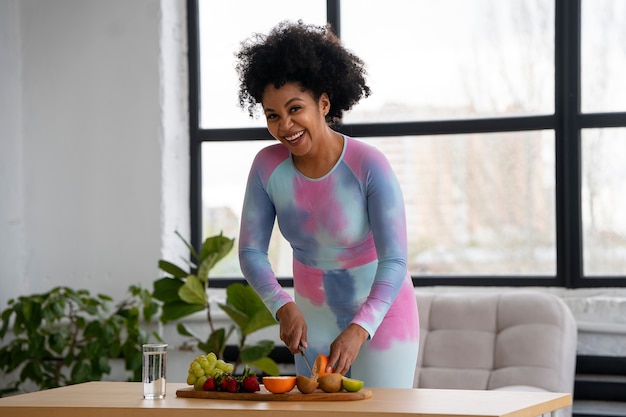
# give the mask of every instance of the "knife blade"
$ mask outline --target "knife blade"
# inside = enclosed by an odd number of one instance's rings
[[[302,357],[310,373],[311,375],[312,373],[312,368],[305,354],[305,348],[301,345],[300,344],[299,350],[300,354]]]

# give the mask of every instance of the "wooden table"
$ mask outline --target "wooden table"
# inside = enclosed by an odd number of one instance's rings
[[[181,383],[167,383],[167,398],[160,400],[143,400],[142,395],[142,384],[137,382],[91,382],[66,387],[0,398],[0,416],[14,417],[43,415],[47,417],[102,416],[113,417],[124,416],[141,417],[146,416],[155,417],[166,416],[170,417],[219,416],[323,417],[334,416],[351,417],[370,416],[397,417],[408,416],[431,417],[534,417],[571,405],[572,401],[571,394],[540,392],[484,391],[474,390],[392,389],[372,388],[373,395],[371,399],[356,401],[305,402],[217,400],[182,398],[176,397],[176,390],[188,386]]]

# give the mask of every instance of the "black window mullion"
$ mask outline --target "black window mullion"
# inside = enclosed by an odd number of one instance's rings
[[[189,107],[189,124],[190,180],[190,244],[199,251],[201,245],[202,233],[202,162],[200,127],[200,92],[201,84],[200,80],[199,19],[198,0],[187,0],[188,23],[187,28],[188,47]]]
[[[386,136],[431,135],[502,132],[555,129],[556,127],[554,116],[531,116],[529,117],[519,117],[484,119],[442,120],[434,121],[366,124],[348,124],[337,127],[341,132],[350,136],[357,137]]]
[[[626,112],[620,112],[618,113],[604,113],[582,114],[580,116],[580,128],[606,127],[626,127]]]
[[[392,136],[425,135],[457,134],[476,133],[503,132],[555,129],[556,125],[554,116],[534,116],[526,117],[454,120],[391,123],[361,124],[348,124],[336,126],[339,131],[353,137]],[[205,129],[198,132],[198,138],[202,141],[268,140],[272,139],[266,128],[225,128],[221,129]]]
[[[556,159],[556,229],[557,263],[557,284],[573,288],[579,284],[582,276],[582,231],[581,208],[581,149],[579,119],[580,115],[581,67],[581,0],[556,0],[555,45],[555,109],[558,125],[555,133]]]
[[[238,141],[261,140],[269,140],[273,139],[266,128],[241,128],[237,129],[225,128],[219,129],[207,129],[201,130],[198,134],[201,141]]]
[[[340,4],[341,0],[327,0],[327,21],[331,26],[336,36],[340,38],[341,36],[341,29],[340,8]]]

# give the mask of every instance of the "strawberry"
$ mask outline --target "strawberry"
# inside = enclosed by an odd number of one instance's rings
[[[258,380],[255,375],[250,375],[245,377],[242,381],[242,387],[243,391],[248,392],[253,392],[260,391],[260,385]]]
[[[225,391],[233,393],[239,391],[239,382],[236,378],[229,374],[223,376],[220,382],[219,388],[221,391]]]
[[[219,386],[219,390],[223,391],[227,391],[228,381],[231,377],[230,375],[225,375],[220,379]]]
[[[217,385],[215,380],[216,379],[211,377],[207,379],[203,386],[203,390],[208,391],[213,391],[217,390]]]
[[[230,378],[228,379],[227,380],[227,384],[226,389],[228,392],[235,393],[239,391],[239,382],[234,378]]]

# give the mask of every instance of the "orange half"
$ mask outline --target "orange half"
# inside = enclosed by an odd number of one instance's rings
[[[334,368],[329,371],[326,370],[329,364],[329,357],[323,354],[318,354],[312,366],[311,379],[316,381],[320,376],[334,372]]]
[[[278,394],[285,393],[291,391],[296,385],[296,376],[266,376],[262,378],[262,380],[264,385],[267,390],[273,393]]]

